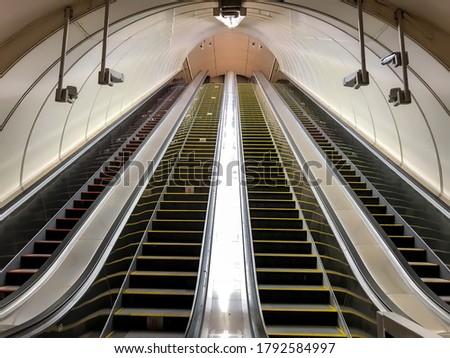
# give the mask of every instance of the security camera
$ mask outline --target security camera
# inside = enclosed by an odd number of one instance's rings
[[[400,88],[392,88],[390,91],[388,100],[389,102],[394,104],[394,106],[397,106],[401,104],[407,104],[411,103],[410,94],[409,95],[407,99],[406,92]]]
[[[112,87],[115,83],[123,83],[124,81],[124,74],[113,70],[108,68],[106,68],[104,72],[100,71],[99,70],[98,79],[98,83],[101,85],[107,85]]]
[[[362,73],[362,69],[357,71],[347,76],[343,79],[343,85],[347,87],[352,87],[356,89],[357,89],[361,86],[370,84],[369,83],[369,78],[367,75],[367,80],[364,81]]]
[[[55,100],[58,102],[65,103],[74,103],[77,98],[78,98],[78,94],[77,87],[73,86],[67,86],[66,88],[62,89],[57,89],[56,94]]]
[[[395,66],[393,67],[398,67],[402,65],[402,61],[401,54],[400,52],[395,52],[381,59],[381,64],[384,65],[392,64]]]

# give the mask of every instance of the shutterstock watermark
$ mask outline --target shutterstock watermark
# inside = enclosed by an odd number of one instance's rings
[[[311,161],[301,165],[296,162],[257,160],[250,159],[241,163],[233,161],[224,166],[219,161],[198,159],[192,160],[185,160],[181,159],[162,160],[156,168],[153,160],[146,163],[138,161],[129,161],[119,168],[105,170],[103,178],[112,185],[130,186],[132,182],[139,180],[139,186],[146,186],[149,182],[159,182],[169,180],[169,184],[173,186],[194,186],[242,185],[249,188],[267,186],[282,186],[289,185],[293,187],[307,184],[312,187],[323,185],[331,185],[333,177],[338,170],[339,166],[325,166],[317,161]],[[240,175],[236,176],[237,171]]]

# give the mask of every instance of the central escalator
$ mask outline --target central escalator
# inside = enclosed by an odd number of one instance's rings
[[[251,84],[239,84],[239,96],[243,146],[254,252],[259,294],[268,337],[347,337],[338,320],[338,309],[332,304],[330,288],[324,284],[324,270],[320,268],[318,255],[312,252],[312,246],[305,223],[302,219],[277,150]]]
[[[139,331],[138,336],[144,335],[153,337],[184,336],[191,313],[195,293],[210,186],[210,178],[216,146],[216,141],[223,84],[207,84],[203,99],[192,122],[192,126],[183,141],[182,148],[174,159],[167,183],[148,230],[147,238],[137,259],[135,268],[131,273],[128,286],[121,295],[121,307],[114,312],[112,337],[133,336],[133,332]]]

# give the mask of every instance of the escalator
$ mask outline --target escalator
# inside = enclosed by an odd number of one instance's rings
[[[120,144],[118,149],[111,152],[108,156],[114,153],[103,165],[101,170],[94,174],[71,199],[26,246],[20,253],[16,260],[12,262],[7,266],[3,284],[0,288],[0,299],[6,298],[30,280],[56,251],[61,249],[67,242],[66,238],[78,222],[83,218],[85,214],[105,188],[110,183],[140,145],[147,137],[179,96],[184,89],[185,85],[179,85],[163,100],[157,104],[157,108],[150,108],[140,113],[140,118],[133,123],[116,141]]]
[[[167,167],[169,175],[153,217],[147,231],[145,241],[130,274],[128,287],[123,291],[120,299],[121,305],[114,313],[112,328],[109,337],[149,336],[154,337],[183,337],[191,314],[195,293],[210,186],[210,178],[215,150],[223,84],[205,84],[204,95],[189,131],[183,137],[178,139],[183,144]]]
[[[400,215],[371,183],[368,178],[379,181],[383,174],[370,167],[370,158],[357,152],[356,148],[352,148],[352,140],[344,143],[342,139],[328,127],[322,116],[313,120],[303,105],[298,104],[302,101],[294,99],[292,92],[283,84],[276,84],[275,87],[296,116],[323,151],[335,168],[342,176],[350,187],[390,240],[393,245],[403,257],[421,281],[437,296],[441,299],[444,305],[450,304],[450,278],[448,270],[430,249],[423,242],[417,234]],[[407,209],[405,215],[410,217],[414,209]],[[408,207],[407,200],[401,204],[404,208]],[[438,242],[442,240],[438,233],[437,239],[431,241]],[[426,231],[422,226],[418,231]],[[366,168],[364,175],[361,168]],[[385,188],[389,186],[385,184],[381,186]],[[339,146],[333,140],[338,140]]]
[[[347,335],[340,325],[338,317],[338,308],[332,303],[330,288],[324,284],[325,273],[319,264],[320,258],[313,251],[309,233],[302,218],[276,147],[256,97],[253,84],[239,84],[239,96],[243,146],[252,235],[259,295],[268,337],[325,337],[329,338],[346,337]]]

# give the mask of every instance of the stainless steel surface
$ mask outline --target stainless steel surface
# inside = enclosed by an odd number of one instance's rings
[[[201,336],[214,338],[245,337],[250,337],[250,322],[248,313],[247,290],[245,275],[245,266],[243,249],[242,222],[242,216],[240,204],[240,174],[238,146],[238,120],[237,88],[235,73],[227,72],[224,91],[224,100],[226,104],[223,108],[222,119],[222,145],[218,164],[221,169],[221,174],[217,183],[217,204],[215,212],[212,237],[211,262],[204,322]]]
[[[8,327],[19,325],[31,319],[48,308],[67,292],[83,273],[121,211],[126,201],[135,189],[139,187],[142,177],[147,169],[157,160],[158,153],[167,145],[174,134],[186,107],[190,104],[192,97],[203,82],[207,73],[203,72],[198,74],[196,78],[169,112],[154,134],[144,143],[142,148],[137,151],[133,160],[140,163],[139,167],[130,165],[122,174],[115,184],[105,196],[104,200],[97,206],[85,223],[75,235],[72,241],[50,269],[29,289],[27,293],[0,312],[0,325]],[[105,258],[113,245],[113,241],[105,252]],[[145,190],[145,185],[140,185],[140,191]],[[92,272],[92,281],[98,272]],[[89,285],[89,278],[85,284]]]
[[[325,194],[328,201],[354,245],[357,252],[378,285],[395,304],[409,317],[428,329],[440,335],[448,334],[450,330],[450,322],[449,317],[432,305],[419,291],[415,285],[401,267],[364,214],[353,201],[345,187],[341,185],[312,141],[268,81],[260,73],[256,74],[258,82],[262,87],[284,130],[292,147],[296,147],[303,157],[306,163],[309,163],[310,177],[316,181],[318,188]]]

